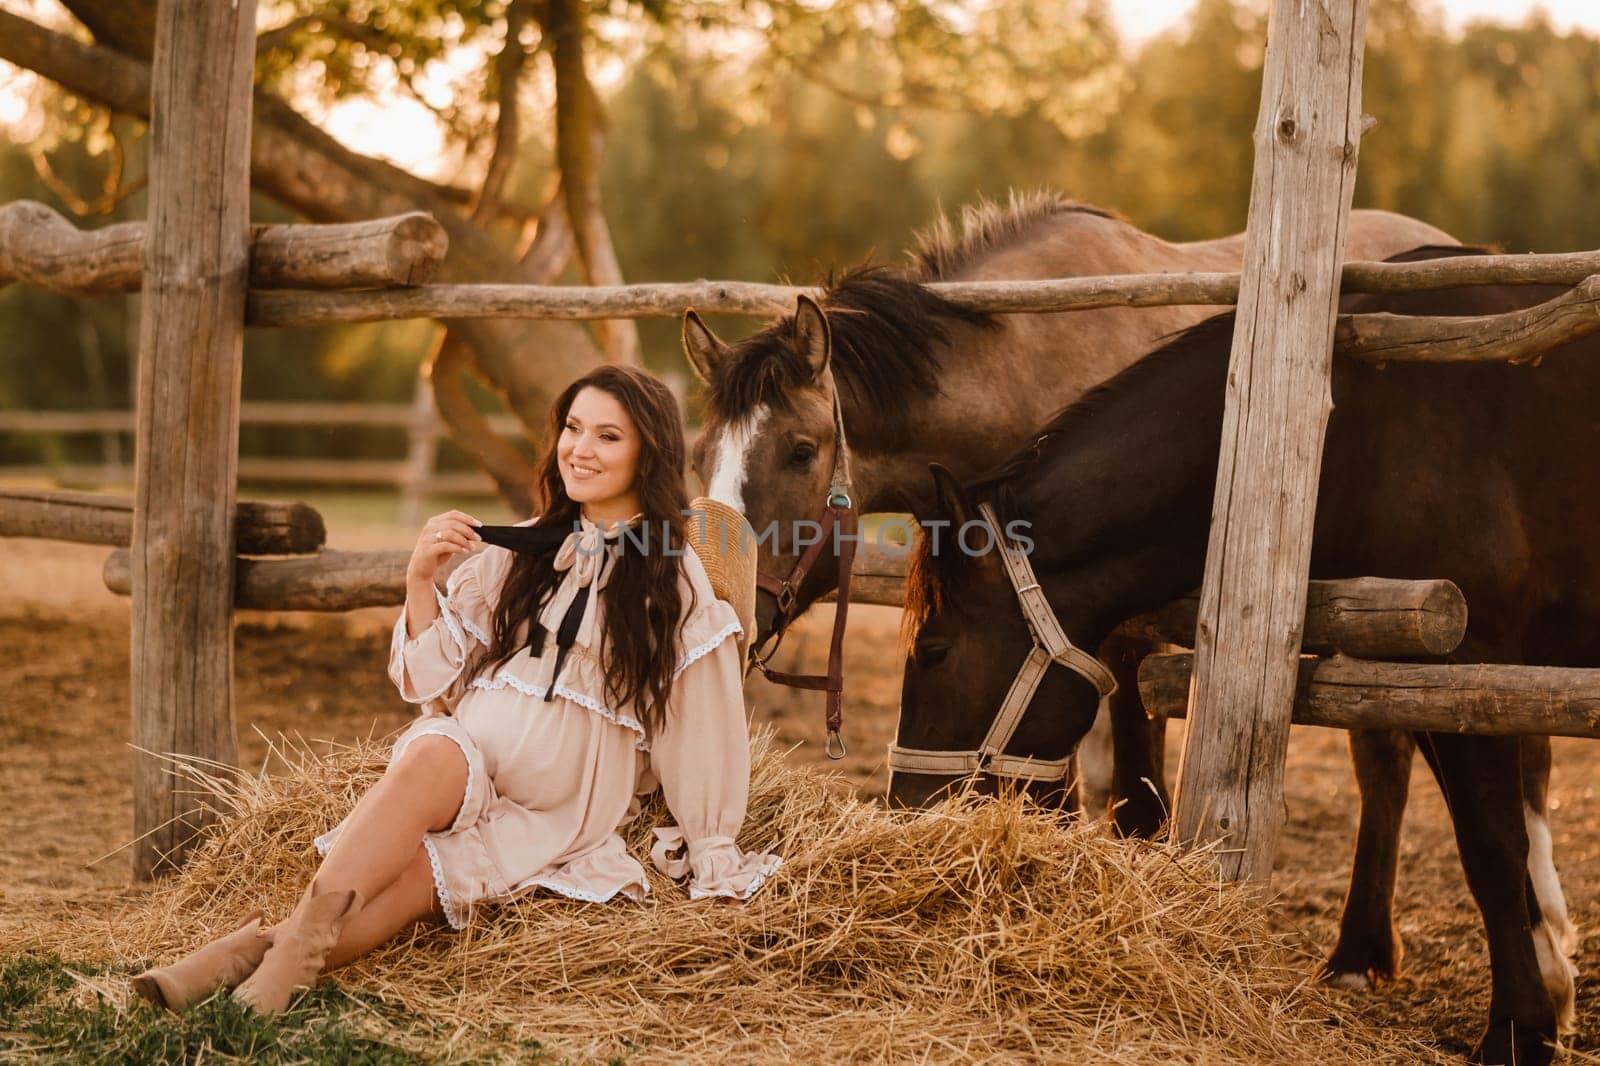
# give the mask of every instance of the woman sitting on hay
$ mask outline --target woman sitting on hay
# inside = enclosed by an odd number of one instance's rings
[[[262,1012],[282,1011],[294,990],[374,949],[419,920],[442,918],[458,930],[478,902],[505,899],[536,887],[595,903],[647,894],[646,874],[617,834],[659,782],[678,827],[657,830],[652,859],[663,874],[687,878],[690,896],[747,899],[780,863],[775,855],[743,852],[734,844],[746,812],[750,768],[742,693],[743,639],[753,614],[753,553],[702,519],[695,551],[686,550],[685,447],[675,399],[659,381],[641,371],[607,365],[570,385],[553,405],[549,449],[540,464],[541,517],[513,527],[488,527],[455,510],[427,521],[408,567],[406,607],[394,630],[388,671],[405,700],[424,705],[424,715],[398,738],[386,773],[342,823],[314,842],[326,858],[291,915],[266,929],[258,911],[239,928],[179,961],[137,976],[135,989],[150,1001],[176,1010],[228,985],[236,998]],[[433,581],[442,562],[481,541],[491,544],[452,572],[443,595]],[[708,500],[696,503],[731,525],[742,520]]]

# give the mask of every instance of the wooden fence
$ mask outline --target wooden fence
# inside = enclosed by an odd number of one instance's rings
[[[419,390],[417,403],[390,404],[250,402],[240,404],[241,426],[293,426],[333,430],[354,427],[394,428],[405,431],[406,457],[393,459],[341,458],[332,457],[298,458],[241,456],[237,462],[240,482],[342,486],[382,486],[396,490],[402,498],[402,524],[418,524],[431,495],[492,496],[497,491],[491,478],[480,471],[438,471],[439,446],[447,433],[425,390]],[[128,410],[88,410],[80,411],[0,411],[0,433],[52,435],[131,435],[135,429],[135,412]],[[0,466],[0,478],[14,482],[51,482],[73,487],[125,487],[133,484],[134,466],[129,462],[63,463]],[[524,426],[513,414],[492,414],[485,417],[492,430],[509,437],[522,435]],[[120,447],[107,452],[121,454]]]
[[[725,281],[586,289],[506,285],[426,286],[445,249],[443,227],[426,215],[381,219],[348,227],[251,227],[247,221],[250,63],[255,1],[164,0],[159,9],[153,64],[151,124],[164,132],[152,154],[148,222],[89,233],[58,227],[37,204],[0,208],[0,283],[19,279],[70,292],[142,290],[136,499],[107,509],[126,516],[130,549],[107,560],[107,583],[132,592],[135,743],[136,872],[142,877],[180,862],[206,812],[175,789],[158,752],[234,763],[230,613],[237,605],[340,601],[353,589],[393,603],[393,559],[321,555],[260,559],[239,557],[249,511],[236,506],[235,485],[252,467],[238,458],[238,368],[245,325],[308,325],[427,316],[608,319],[699,311],[763,314],[791,309],[796,289]],[[1174,824],[1183,841],[1228,841],[1217,853],[1224,877],[1261,878],[1269,870],[1282,810],[1283,745],[1291,718],[1346,722],[1350,685],[1367,701],[1414,681],[1405,663],[1299,666],[1317,598],[1306,582],[1333,338],[1345,354],[1376,361],[1531,360],[1540,351],[1600,328],[1600,258],[1593,254],[1340,266],[1362,130],[1359,96],[1367,0],[1331,0],[1320,6],[1272,0],[1243,270],[1237,274],[1096,278],[942,286],[940,295],[970,309],[1010,313],[1167,304],[1239,304],[1241,328],[1235,331],[1216,512],[1204,586],[1193,610],[1195,658],[1151,663],[1148,697],[1191,714]],[[1572,291],[1526,312],[1474,320],[1335,315],[1338,291],[1392,291],[1491,282],[1562,282]],[[1474,711],[1458,721],[1477,732],[1600,734],[1587,678],[1477,671],[1483,708],[1516,694],[1525,712],[1517,722]],[[0,498],[0,529],[64,529],[94,506],[60,498]],[[1435,714],[1471,667],[1429,667],[1424,715]],[[420,443],[408,456],[408,476],[421,485],[431,462]],[[92,520],[119,537],[123,518],[105,514]],[[1175,679],[1193,667],[1193,694]],[[379,473],[342,464],[347,476]]]

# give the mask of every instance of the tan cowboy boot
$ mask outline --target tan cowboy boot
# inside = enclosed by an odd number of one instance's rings
[[[169,965],[148,970],[133,979],[133,987],[136,993],[153,1004],[176,1012],[206,997],[219,988],[237,986],[257,968],[271,943],[270,937],[261,928],[262,911],[257,910],[238,928]]]
[[[321,972],[328,952],[334,947],[343,928],[362,908],[364,900],[357,890],[314,894],[314,883],[287,919],[272,929],[272,946],[253,973],[234,992],[234,998],[261,1013],[276,1013],[286,1009],[293,991],[313,986]]]

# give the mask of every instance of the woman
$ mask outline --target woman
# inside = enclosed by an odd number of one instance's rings
[[[406,606],[394,629],[388,672],[405,700],[424,705],[423,716],[396,740],[388,770],[341,824],[315,842],[325,859],[294,912],[277,926],[262,930],[260,916],[179,962],[136,977],[139,994],[174,1010],[229,985],[236,998],[263,1012],[284,1010],[293,991],[384,943],[418,920],[441,918],[462,929],[475,905],[539,887],[581,900],[642,899],[649,889],[644,871],[616,832],[659,781],[678,827],[657,830],[653,860],[670,877],[688,876],[690,897],[748,898],[779,863],[776,856],[742,852],[734,843],[746,810],[749,764],[741,685],[743,628],[733,607],[717,598],[698,555],[684,548],[684,443],[675,399],[659,381],[641,371],[606,365],[570,385],[553,406],[548,449],[540,464],[541,516],[517,527],[488,527],[455,510],[427,522],[408,566]],[[451,573],[443,595],[433,583],[440,564],[486,540],[516,548],[486,546]]]

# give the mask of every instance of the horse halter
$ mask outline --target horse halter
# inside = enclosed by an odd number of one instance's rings
[[[1092,684],[1103,701],[1117,690],[1116,680],[1104,663],[1070,643],[1038,582],[1026,553],[1007,544],[992,505],[986,502],[979,505],[980,514],[989,525],[1034,641],[987,733],[977,750],[945,751],[906,748],[892,743],[887,754],[890,770],[919,774],[964,777],[979,773],[1028,781],[1054,782],[1066,779],[1072,754],[1054,760],[1004,754],[1051,662],[1065,666]]]
[[[753,664],[769,681],[789,687],[826,691],[826,755],[833,760],[843,759],[847,751],[840,734],[842,723],[842,648],[849,602],[852,567],[856,549],[857,519],[847,445],[838,390],[830,368],[826,372],[831,392],[836,442],[826,501],[817,524],[821,527],[819,539],[807,547],[787,577],[781,580],[757,571],[757,586],[777,597],[778,613],[773,632],[768,638],[774,642],[764,656],[759,645],[752,648]],[[836,544],[839,572],[834,625],[830,644],[827,674],[818,675],[795,674],[774,670],[768,666],[796,612],[798,591],[825,544],[831,540]]]

